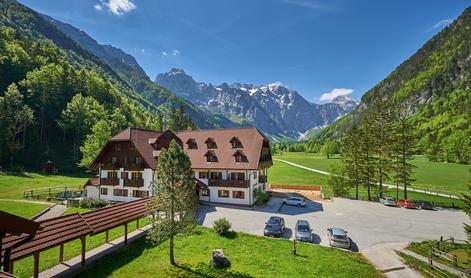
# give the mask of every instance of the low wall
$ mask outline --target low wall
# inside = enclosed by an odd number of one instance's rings
[[[268,186],[272,189],[278,189],[297,190],[303,190],[318,191],[322,191],[322,186],[316,185],[297,185],[279,184],[271,184]]]

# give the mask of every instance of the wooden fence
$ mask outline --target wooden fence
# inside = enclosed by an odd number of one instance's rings
[[[24,198],[41,199],[57,201],[61,201],[82,196],[84,194],[84,190],[81,186],[69,187],[65,186],[65,187],[50,188],[34,189],[24,191]]]
[[[270,188],[273,189],[277,189],[296,190],[305,190],[318,191],[322,191],[322,186],[316,185],[296,185],[278,184],[270,184]]]

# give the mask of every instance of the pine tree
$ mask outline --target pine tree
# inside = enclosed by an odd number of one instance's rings
[[[348,178],[355,189],[355,198],[358,199],[359,197],[359,186],[362,184],[360,174],[361,169],[360,160],[361,155],[360,154],[360,134],[358,125],[354,124],[348,131],[342,143],[342,162],[344,166],[345,174]]]
[[[195,183],[194,174],[191,167],[191,163],[188,157],[179,144],[174,139],[167,150],[163,149],[158,158],[158,167],[157,169],[158,177],[152,187],[154,195],[151,199],[149,206],[152,210],[151,214],[153,217],[153,227],[150,233],[151,239],[158,243],[168,239],[169,241],[169,257],[171,265],[175,265],[174,252],[174,237],[176,234],[186,232],[192,229],[196,224],[197,202],[197,198],[195,190]]]
[[[361,179],[367,187],[367,197],[371,202],[371,185],[375,183],[374,177],[375,179],[376,168],[377,164],[375,155],[376,153],[376,143],[374,137],[372,118],[371,112],[366,112],[360,120],[360,124],[358,129],[359,137],[359,148],[360,152],[359,159],[359,171]]]
[[[395,159],[395,163],[394,167],[395,173],[395,178],[397,186],[401,185],[404,189],[404,199],[407,199],[407,189],[414,180],[412,177],[415,166],[410,162],[413,158],[416,144],[416,138],[414,134],[414,127],[407,118],[407,112],[403,109],[399,108],[396,114],[396,122],[394,127],[395,138],[393,148]],[[397,189],[397,199],[398,197],[398,187]]]
[[[375,180],[377,181],[379,188],[379,197],[383,198],[383,182],[389,179],[389,174],[393,167],[393,153],[394,131],[393,124],[394,122],[392,110],[385,99],[379,97],[373,101],[371,110],[372,138],[375,145],[375,155],[376,159],[375,162],[376,176]]]

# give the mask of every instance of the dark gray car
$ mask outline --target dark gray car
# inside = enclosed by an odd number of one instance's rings
[[[312,242],[313,240],[312,234],[312,230],[307,220],[298,220],[295,227],[295,236],[296,240],[308,242]]]
[[[266,225],[264,229],[264,234],[265,236],[282,237],[285,229],[285,223],[283,218],[281,217],[275,216],[271,216],[268,221],[265,223]]]

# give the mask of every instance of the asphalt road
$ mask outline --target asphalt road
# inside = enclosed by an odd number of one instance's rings
[[[233,230],[259,235],[263,235],[263,230],[265,223],[270,216],[277,215],[285,219],[286,227],[285,238],[292,238],[295,224],[298,219],[308,220],[313,228],[315,243],[328,246],[326,230],[331,227],[346,229],[352,242],[352,251],[362,251],[383,243],[419,241],[424,240],[437,239],[441,236],[448,237],[452,236],[459,239],[466,239],[462,223],[469,223],[469,219],[462,211],[447,209],[433,211],[419,210],[412,210],[395,207],[387,207],[377,203],[336,198],[334,201],[317,202],[309,201],[306,207],[302,208],[290,206],[283,206],[280,211],[276,213],[281,200],[273,197],[268,207],[260,209],[218,206],[201,206],[199,217],[200,225],[211,227],[214,220],[224,217],[231,221]]]

